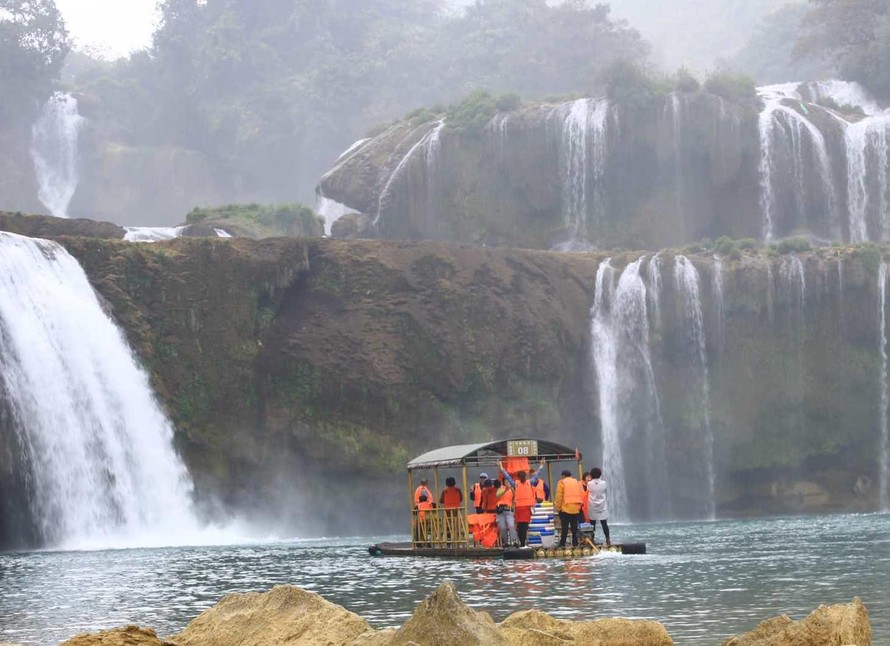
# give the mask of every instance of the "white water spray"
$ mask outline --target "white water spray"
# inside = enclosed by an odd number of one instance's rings
[[[675,257],[674,277],[685,328],[687,332],[687,337],[692,347],[700,382],[700,400],[701,430],[703,445],[703,453],[701,457],[705,466],[705,489],[708,495],[703,502],[702,511],[708,519],[715,519],[715,490],[716,482],[714,462],[714,438],[710,415],[710,390],[706,348],[706,342],[700,295],[700,281],[697,269],[684,255]]]
[[[664,427],[651,356],[647,302],[649,296],[640,272],[645,259],[641,257],[626,267],[615,286],[615,273],[609,261],[602,262],[598,270],[595,301],[591,312],[594,368],[596,372],[602,430],[604,465],[611,483],[613,515],[616,519],[627,520],[631,514],[625,471],[627,464],[622,451],[622,444],[631,441],[645,448],[646,456],[642,461],[639,455],[633,456],[637,464],[641,464],[647,475],[649,517],[671,517],[671,507],[666,466]]]
[[[435,162],[441,147],[441,133],[445,125],[445,120],[439,120],[408,151],[401,159],[387,180],[378,198],[378,208],[371,225],[377,226],[381,216],[392,197],[392,189],[394,184],[402,175],[405,169],[419,151],[424,151],[425,176],[427,180],[427,207],[431,209],[434,196],[430,194],[429,178],[431,161]]]
[[[845,135],[847,159],[848,200],[850,236],[852,242],[861,242],[869,240],[868,229],[869,214],[872,213],[874,220],[879,226],[881,240],[890,240],[890,155],[888,155],[888,143],[890,143],[890,115],[882,115],[865,119],[846,128]]]
[[[0,377],[24,454],[30,507],[41,534],[49,546],[69,548],[184,544],[195,541],[199,531],[190,500],[192,484],[172,445],[173,429],[153,397],[144,371],[139,367],[117,327],[103,311],[81,267],[59,244],[0,232]]]
[[[125,227],[125,232],[124,240],[131,242],[154,242],[173,239],[180,237],[187,226],[179,226],[177,227]]]
[[[878,278],[879,283],[880,353],[881,358],[880,391],[880,411],[879,418],[880,422],[879,475],[879,510],[884,511],[890,510],[890,492],[888,492],[888,483],[890,483],[890,436],[888,436],[888,406],[890,406],[890,387],[888,387],[888,364],[886,318],[886,297],[888,273],[887,263],[881,262]]]
[[[607,124],[610,110],[608,100],[580,99],[560,106],[556,113],[561,122],[560,161],[562,179],[562,208],[565,225],[569,238],[558,250],[583,250],[590,247],[588,220],[591,215],[597,221],[603,217],[605,209],[605,179],[607,144]]]
[[[38,184],[38,197],[53,216],[67,218],[69,205],[77,188],[79,179],[77,166],[78,148],[78,138],[84,119],[79,115],[77,100],[67,93],[54,93],[44,106],[40,117],[32,129],[31,154]]]

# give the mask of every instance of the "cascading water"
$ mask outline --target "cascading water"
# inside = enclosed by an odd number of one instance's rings
[[[687,344],[698,374],[699,386],[699,400],[696,407],[700,421],[698,432],[701,438],[702,453],[701,457],[704,467],[704,488],[707,497],[701,501],[701,513],[711,520],[715,517],[715,491],[716,481],[714,461],[714,440],[710,409],[710,390],[705,333],[700,294],[700,279],[697,269],[684,255],[675,257],[674,276],[682,322],[686,335]]]
[[[30,511],[40,535],[48,546],[79,547],[179,544],[193,540],[198,527],[191,505],[191,481],[172,445],[173,429],[153,397],[146,374],[139,367],[117,327],[103,311],[81,267],[60,245],[0,232],[0,388],[22,448]]]
[[[44,106],[40,117],[32,129],[31,154],[38,184],[38,197],[53,216],[66,218],[68,207],[76,191],[79,179],[77,166],[78,146],[78,138],[84,119],[79,115],[77,100],[67,93],[54,93]]]
[[[851,242],[862,242],[870,239],[868,228],[869,216],[878,225],[880,240],[890,240],[890,156],[888,156],[888,142],[890,142],[890,114],[883,114],[875,117],[866,118],[845,128],[845,137],[847,160],[848,204]]]
[[[879,417],[880,429],[879,452],[879,507],[881,511],[890,511],[890,492],[888,492],[888,483],[890,483],[890,435],[888,431],[888,406],[890,406],[890,387],[888,387],[888,364],[886,318],[886,300],[888,272],[888,264],[881,262],[878,275],[879,289],[880,353],[881,359],[880,388],[880,408]]]
[[[125,232],[124,240],[131,242],[154,242],[182,237],[181,236],[187,226],[179,226],[177,227],[125,227]]]
[[[840,240],[841,230],[834,177],[825,138],[818,128],[796,110],[785,105],[785,101],[803,101],[797,91],[797,83],[759,88],[759,93],[765,105],[759,117],[760,148],[761,152],[759,168],[761,193],[760,199],[763,221],[763,238],[772,241],[778,233],[777,226],[784,224],[786,229],[791,230],[805,223],[810,212],[822,212],[826,221],[826,234]],[[792,181],[783,180],[789,174]]]
[[[649,280],[648,289],[655,327],[657,331],[661,329],[662,323],[661,304],[662,282],[661,266],[662,262],[659,254],[655,254],[650,258],[648,270],[648,276]]]
[[[331,234],[333,223],[351,211],[346,205],[319,194],[317,198],[316,212],[325,220],[325,232],[329,235]]]
[[[669,123],[672,134],[673,146],[674,195],[677,212],[683,219],[685,215],[685,186],[685,181],[683,161],[683,150],[684,142],[683,123],[685,99],[680,93],[675,92],[670,94],[670,100],[665,103],[663,119],[665,123]]]
[[[440,120],[433,125],[404,155],[388,178],[379,195],[377,212],[372,222],[372,226],[377,226],[381,217],[393,196],[393,186],[402,175],[409,164],[419,151],[424,151],[424,171],[427,207],[429,212],[433,209],[434,197],[430,192],[430,177],[432,173],[431,162],[435,164],[441,145],[441,133],[445,126],[445,120]]]
[[[641,257],[626,267],[615,286],[615,271],[608,260],[598,268],[595,300],[591,315],[592,352],[598,390],[605,470],[608,476],[612,493],[612,516],[617,520],[627,520],[635,510],[645,508],[645,518],[670,517],[671,512],[666,465],[664,427],[651,356],[647,302],[649,297],[640,271],[645,259]],[[628,464],[647,474],[645,495],[629,490],[625,475]],[[625,457],[625,448],[634,447],[629,457]]]
[[[725,342],[725,308],[724,285],[724,266],[721,258],[715,256],[713,268],[711,289],[713,297],[716,323],[716,327],[717,341],[715,345],[718,349],[718,353],[722,354]]]
[[[605,184],[607,129],[609,114],[609,104],[606,100],[580,99],[563,105],[555,113],[561,124],[560,159],[562,185],[562,209],[568,240],[558,245],[555,249],[565,251],[590,249],[591,245],[588,219],[592,216],[596,221],[602,217],[605,209]]]

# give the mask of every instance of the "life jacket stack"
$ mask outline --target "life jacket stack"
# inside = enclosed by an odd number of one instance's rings
[[[527,542],[529,546],[535,549],[540,548],[550,548],[555,546],[556,542],[554,519],[554,510],[553,503],[549,502],[543,502],[536,505],[533,509],[527,537]]]

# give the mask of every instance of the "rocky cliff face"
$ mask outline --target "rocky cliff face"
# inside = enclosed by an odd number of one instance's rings
[[[629,519],[875,509],[887,502],[887,450],[886,267],[878,247],[827,248],[795,255],[751,250],[718,259],[711,252],[603,255],[477,249],[427,242],[181,239],[149,245],[85,238],[59,238],[82,265],[150,371],[157,394],[165,402],[178,430],[177,442],[203,500],[303,531],[349,532],[390,530],[405,515],[403,467],[408,458],[434,447],[513,436],[536,435],[581,447],[587,467],[604,462],[618,500],[612,513]],[[375,492],[372,512],[357,490]],[[8,441],[13,430],[8,420],[1,425]],[[15,458],[5,452],[0,467]]]
[[[443,118],[438,121],[400,123],[349,150],[321,180],[318,193],[368,217],[365,237],[445,240],[486,245],[555,249],[611,248],[616,247],[658,249],[723,236],[772,240],[799,233],[836,241],[884,240],[890,238],[887,157],[889,118],[856,84],[829,82],[759,88],[760,100],[730,101],[706,92],[674,93],[632,104],[593,99],[531,105],[498,114],[480,131],[463,129]]]

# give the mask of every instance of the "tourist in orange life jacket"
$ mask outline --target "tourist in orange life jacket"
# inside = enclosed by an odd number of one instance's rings
[[[539,502],[537,491],[528,479],[526,472],[521,470],[517,474],[517,480],[513,479],[501,464],[500,468],[506,482],[514,488],[515,500],[514,518],[520,546],[525,547],[533,507]]]
[[[421,479],[420,484],[416,489],[414,493],[414,503],[416,507],[419,504],[421,496],[425,495],[427,501],[431,502],[434,500],[433,495],[431,491],[428,486],[428,480],[424,478],[425,479]]]
[[[475,508],[475,512],[478,514],[484,513],[483,500],[483,488],[486,480],[488,480],[488,474],[483,472],[479,477],[479,482],[475,483],[469,495],[471,501],[473,501]]]
[[[463,495],[461,489],[456,486],[456,481],[454,477],[448,477],[446,480],[446,487],[441,491],[439,502],[442,507],[447,510],[451,510],[461,508],[463,501]]]
[[[559,513],[561,524],[561,537],[558,546],[562,548],[566,547],[567,534],[570,527],[572,532],[572,546],[577,548],[579,539],[579,520],[581,516],[581,510],[583,499],[583,490],[580,482],[573,477],[570,471],[564,470],[558,485],[554,506]]]
[[[497,479],[487,479],[483,487],[482,499],[483,513],[496,513],[498,504],[498,497],[497,493],[499,482]]]
[[[417,509],[416,521],[414,525],[414,533],[416,541],[424,541],[428,540],[428,529],[426,524],[427,512],[434,508],[433,496],[427,485],[428,485],[427,479],[422,479],[414,494],[415,509]]]
[[[497,498],[497,505],[496,510],[498,527],[502,546],[506,547],[511,546],[515,546],[518,542],[516,534],[516,528],[514,514],[514,509],[515,495],[513,487],[505,480],[499,483],[496,490]]]
[[[544,475],[545,461],[542,457],[540,465],[537,470],[533,469],[529,470],[527,477],[528,480],[536,490],[536,496],[539,502],[542,502],[550,499],[550,492],[549,488],[544,480]]]

